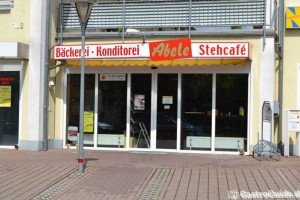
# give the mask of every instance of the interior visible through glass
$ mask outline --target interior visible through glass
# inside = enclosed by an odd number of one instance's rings
[[[243,150],[247,151],[247,131],[248,109],[248,74],[217,74],[216,77],[216,128],[215,151],[236,151]]]
[[[124,148],[126,139],[126,119],[127,97],[127,74],[100,74],[99,78],[98,101],[98,126],[97,147],[105,147]]]
[[[212,109],[212,74],[182,74],[182,91],[181,114],[181,150],[211,150],[211,131]]]
[[[131,102],[130,135],[130,148],[150,148],[150,144],[151,112],[151,92],[152,74],[131,74]]]
[[[99,74],[98,93],[98,123],[94,125],[95,86],[96,74],[85,74],[84,135],[84,146],[94,146],[95,142],[98,147],[105,147],[122,148],[126,147],[127,99],[127,74]],[[232,151],[247,150],[248,110],[248,74],[216,74],[215,147],[215,151]],[[212,74],[182,74],[181,89],[181,109],[180,150],[211,150],[212,124],[212,104],[213,78]],[[151,140],[152,74],[131,74],[130,129],[129,148],[150,148]],[[178,89],[178,74],[157,74],[157,100],[156,123],[156,149],[177,149],[177,111]],[[0,114],[4,120],[0,120],[0,145],[14,145],[18,142],[19,72],[0,73],[0,78],[10,78],[8,82],[0,82],[0,90],[8,92],[7,102],[0,102]],[[80,74],[68,74],[67,129],[67,144],[76,145],[78,140],[80,91]],[[97,127],[97,139],[94,141],[94,127]],[[6,113],[13,113],[12,116]]]
[[[177,143],[177,114],[178,78],[178,74],[158,74],[158,83],[157,106],[157,132],[156,149],[176,149]]]
[[[19,102],[20,72],[16,71],[6,71],[4,72],[0,72],[0,145],[6,145],[10,146],[13,145],[18,144],[19,122]]]
[[[80,97],[80,74],[69,74],[68,77],[68,117],[68,126],[67,139],[67,143],[73,146],[78,143],[79,121]],[[88,146],[93,147],[94,145],[94,110],[95,88],[95,74],[85,74],[85,83],[84,106],[84,146]]]

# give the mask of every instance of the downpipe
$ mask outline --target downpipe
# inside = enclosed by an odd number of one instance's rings
[[[283,123],[283,73],[284,45],[284,0],[280,0],[279,5],[279,45],[280,49],[281,50],[277,49],[279,57],[280,57],[279,76],[279,106],[280,104],[279,113],[279,127],[278,146],[282,153],[283,151],[282,131]]]
[[[49,56],[49,42],[50,16],[50,0],[47,0],[46,5],[46,28],[45,47],[45,56],[44,75],[44,99],[43,106],[44,104],[43,117],[43,139],[42,150],[47,151],[48,149],[48,138],[47,140],[48,134],[48,128],[47,124],[48,118],[48,76]]]

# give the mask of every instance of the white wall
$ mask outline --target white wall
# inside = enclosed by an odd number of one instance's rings
[[[263,38],[261,38],[261,48],[260,69],[260,122],[259,139],[261,139],[261,130],[262,110],[263,102],[265,101],[269,101],[271,105],[272,113],[273,113],[274,102],[275,94],[275,53],[274,49],[275,49],[275,42],[273,37],[267,37],[265,41],[265,48],[263,45]],[[274,136],[274,131],[273,126],[274,118],[272,118],[272,123],[266,122],[263,123],[263,138],[266,140],[270,141],[274,139],[273,134]]]
[[[44,53],[46,25],[46,0],[31,0],[30,25],[30,34],[29,57],[29,79],[28,102],[28,139],[20,142],[21,149],[36,150],[42,150],[43,130],[43,101],[44,87],[43,89],[44,81],[44,60],[45,56]]]

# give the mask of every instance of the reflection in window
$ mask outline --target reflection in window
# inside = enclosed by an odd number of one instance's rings
[[[158,74],[158,78],[157,107],[157,134],[156,149],[177,149],[177,108],[178,86],[178,74]]]
[[[0,107],[0,145],[13,145],[18,144],[19,122],[19,100],[20,78],[20,72],[16,71],[15,72],[11,71],[0,71],[0,79],[5,80],[0,82],[0,91],[1,95],[0,100],[1,98]]]
[[[76,145],[78,141],[79,123],[80,96],[80,74],[69,74],[68,77],[68,124],[67,143],[72,145],[72,146]],[[94,146],[94,109],[95,87],[95,74],[85,74],[85,86],[84,109],[84,146]]]
[[[97,147],[115,147],[120,148],[125,146],[126,126],[127,88],[127,78],[125,75],[124,80],[120,79],[115,81],[105,80],[101,80],[101,77],[100,77],[98,93],[98,126]]]
[[[182,77],[182,109],[181,114],[182,118],[181,123],[181,150],[211,150],[211,125],[212,95],[212,74],[183,74]]]
[[[130,132],[130,147],[135,148],[150,148],[150,133],[151,111],[151,78],[152,80],[151,74],[132,74],[131,79],[131,112],[130,125],[131,123]]]
[[[216,78],[216,136],[215,147],[217,151],[238,151],[239,149],[243,149],[247,152],[247,135],[248,95],[248,74],[217,74]]]

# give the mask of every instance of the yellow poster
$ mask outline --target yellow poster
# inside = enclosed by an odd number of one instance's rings
[[[11,86],[0,86],[0,107],[11,107]]]
[[[94,124],[94,120],[93,116],[94,118],[93,113],[94,115],[93,111],[84,111],[84,132],[93,132]]]

